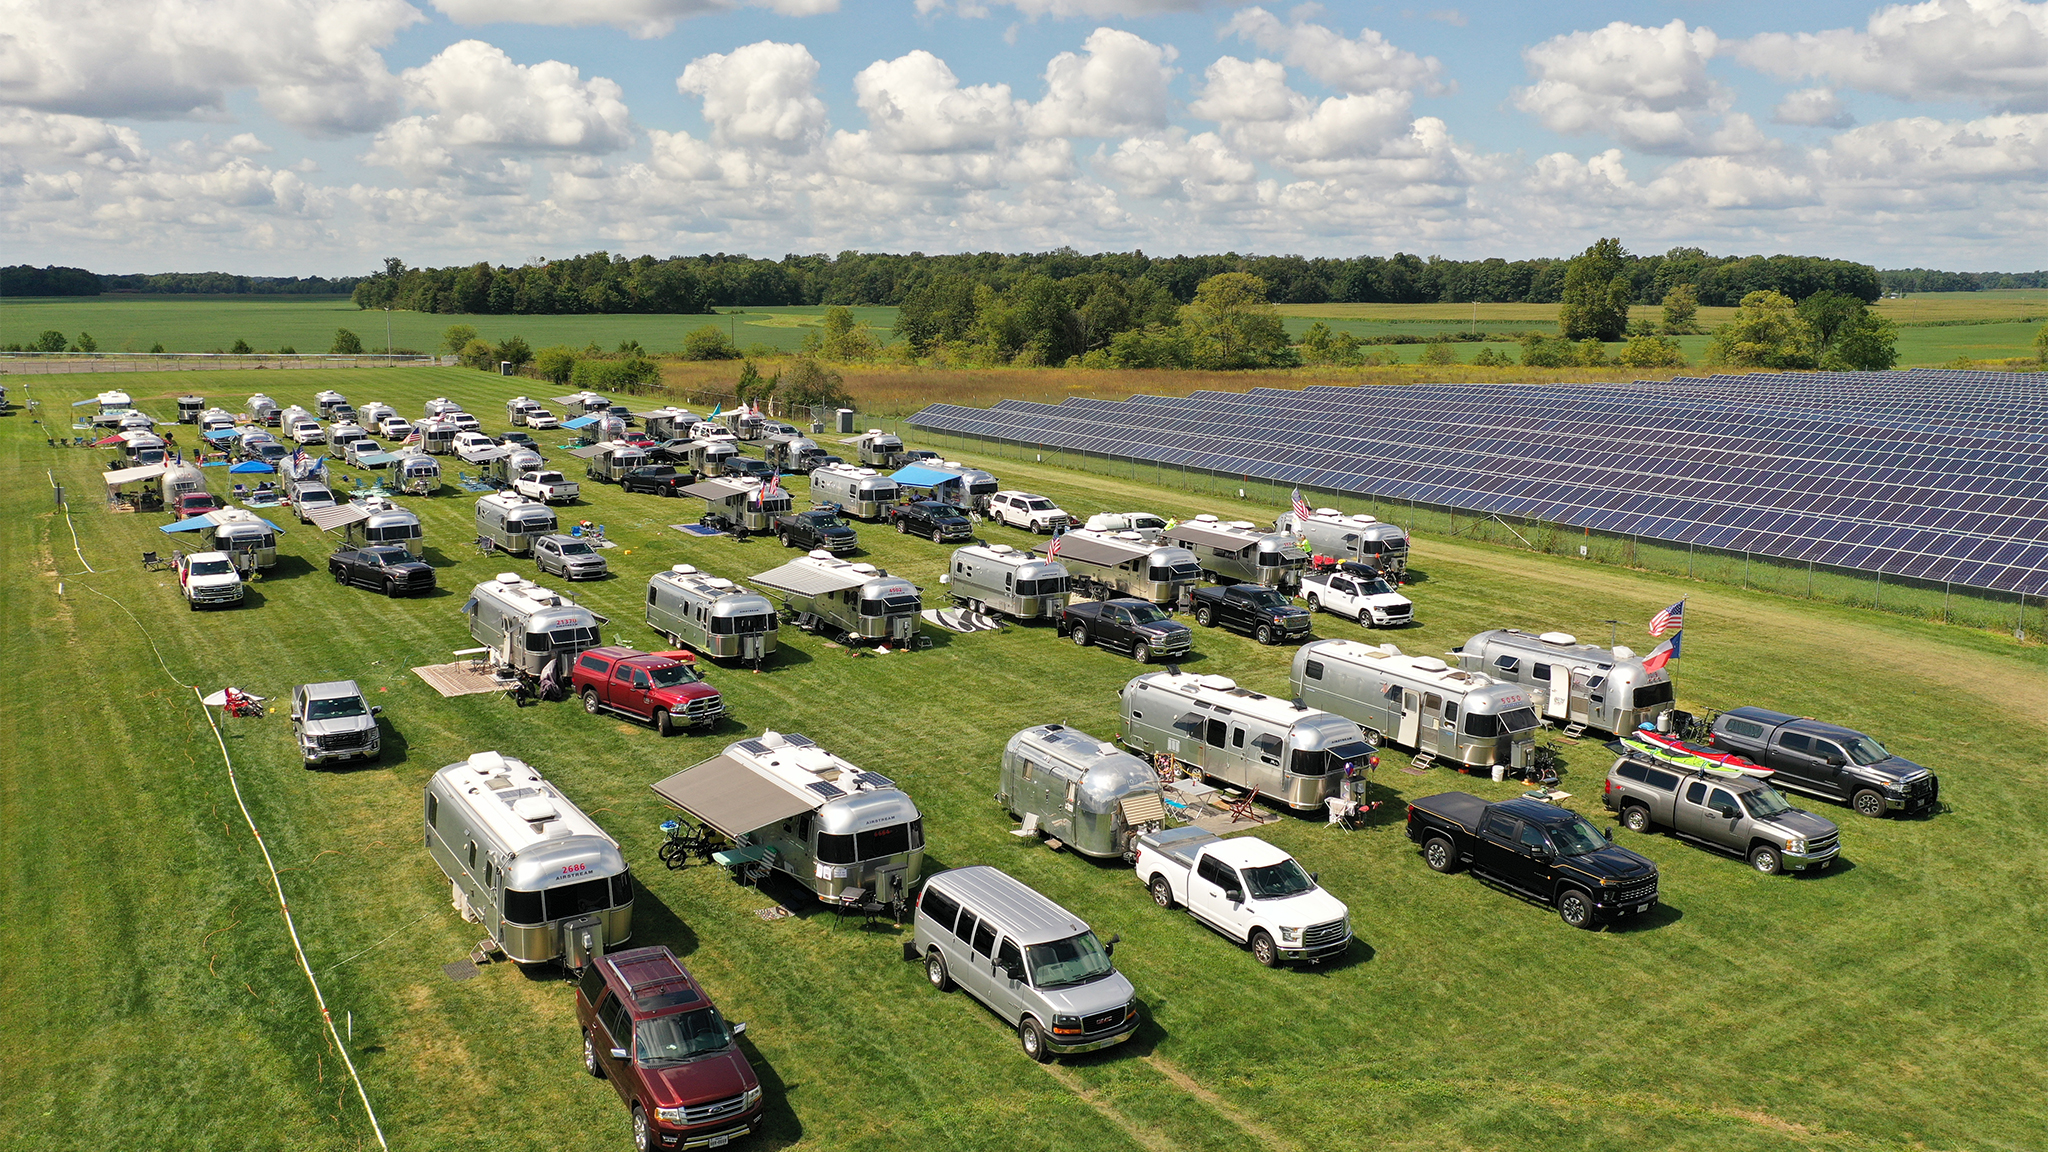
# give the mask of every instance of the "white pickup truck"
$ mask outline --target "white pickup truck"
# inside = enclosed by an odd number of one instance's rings
[[[1244,837],[1225,840],[1192,825],[1139,836],[1135,873],[1162,909],[1184,905],[1192,916],[1234,940],[1247,944],[1263,966],[1274,967],[1289,961],[1319,962],[1344,954],[1352,940],[1346,905],[1325,891],[1290,855],[1259,839]]]
[[[454,452],[462,461],[474,464],[483,464],[504,454],[499,445],[490,437],[479,432],[461,431],[455,437],[453,443]]]
[[[562,472],[553,470],[537,470],[520,473],[514,483],[514,490],[521,495],[542,503],[568,503],[577,500],[580,494],[579,484],[566,478]]]
[[[1333,572],[1303,574],[1298,594],[1304,598],[1311,611],[1325,611],[1355,620],[1365,626],[1400,627],[1413,622],[1413,604],[1372,567],[1347,561]]]
[[[187,600],[189,608],[195,611],[204,606],[239,604],[243,600],[245,593],[244,583],[230,556],[226,552],[210,551],[178,556],[175,562],[181,593]]]

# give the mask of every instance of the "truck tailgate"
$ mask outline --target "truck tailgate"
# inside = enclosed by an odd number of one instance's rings
[[[1487,806],[1487,802],[1476,796],[1459,791],[1420,798],[1411,802],[1409,807],[1429,814],[1469,832],[1476,830]]]

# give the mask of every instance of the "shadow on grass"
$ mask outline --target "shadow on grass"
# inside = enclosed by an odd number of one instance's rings
[[[316,571],[312,563],[302,556],[290,554],[280,554],[275,564],[264,572],[264,580],[286,579],[301,577]]]
[[[1788,872],[1787,875],[1794,880],[1819,881],[1833,875],[1838,875],[1856,870],[1857,864],[1839,853],[1825,869],[1811,868]]]
[[[765,1060],[748,1036],[742,1035],[738,1043],[752,1067],[762,1090],[764,1101],[761,1126],[748,1143],[749,1148],[779,1148],[801,1143],[804,1134],[803,1125],[789,1103],[790,1093],[794,1087],[783,1079],[773,1065]]]

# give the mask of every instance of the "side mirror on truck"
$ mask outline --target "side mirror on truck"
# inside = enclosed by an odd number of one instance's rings
[[[1233,888],[1226,891],[1225,895],[1227,900],[1233,904],[1238,904],[1243,902],[1243,894],[1242,890]]]

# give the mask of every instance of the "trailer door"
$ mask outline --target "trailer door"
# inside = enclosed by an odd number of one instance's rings
[[[1400,718],[1397,742],[1406,747],[1419,749],[1418,738],[1420,729],[1421,711],[1417,693],[1411,690],[1402,689],[1401,702],[1402,713]]]
[[[1546,686],[1543,714],[1547,717],[1564,717],[1568,714],[1569,698],[1569,671],[1563,665],[1547,664],[1538,664],[1534,666],[1535,679]]]

